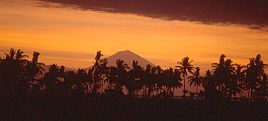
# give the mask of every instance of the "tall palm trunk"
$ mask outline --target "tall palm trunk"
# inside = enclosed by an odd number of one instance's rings
[[[250,100],[250,94],[251,90],[250,92],[251,89],[249,87],[248,94],[248,100]]]
[[[197,100],[198,96],[198,86],[196,86],[196,91],[195,96],[195,100]]]
[[[183,97],[187,96],[186,95],[186,84],[185,86],[186,82],[186,75],[184,75],[184,84]]]
[[[175,93],[175,88],[173,86],[172,91],[172,99],[174,99]]]
[[[234,95],[230,97],[232,97],[234,102],[236,101],[236,95],[237,95],[235,91],[233,94]]]
[[[250,101],[253,99],[251,98],[255,99],[255,97],[253,97],[253,89],[251,89],[250,92]]]

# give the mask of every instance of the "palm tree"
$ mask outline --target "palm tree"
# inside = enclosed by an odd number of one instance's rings
[[[242,88],[238,83],[235,78],[236,78],[235,69],[235,65],[231,59],[227,59],[225,62],[225,68],[224,72],[226,72],[222,75],[224,75],[224,85],[223,89],[224,95],[226,95],[230,100],[232,97],[233,94],[234,96],[235,97],[237,93],[241,93],[242,92]]]
[[[219,63],[213,63],[212,66],[215,76],[215,77],[217,81],[216,85],[218,85],[218,89],[221,93],[223,86],[225,80],[224,79],[225,75],[222,74],[225,74],[225,57],[226,57],[223,53],[220,57]]]
[[[104,92],[106,87],[103,85],[107,85],[108,83],[108,78],[109,74],[108,76],[109,69],[108,65],[107,67],[108,62],[107,58],[103,58],[100,60],[99,73],[100,71],[101,83],[101,87],[102,85],[101,89],[101,93],[103,93]]]
[[[183,97],[185,97],[187,92],[186,87],[186,81],[188,76],[188,72],[189,73],[193,74],[194,67],[193,66],[191,63],[194,61],[189,59],[191,58],[187,57],[184,57],[181,62],[178,62],[178,64],[180,65],[176,66],[179,70],[183,76],[184,80],[184,84]]]
[[[123,94],[121,89],[120,89],[118,85],[119,85],[118,78],[118,72],[116,67],[112,66],[113,67],[109,67],[108,76],[108,80],[107,78],[108,85],[106,89],[105,90],[105,94],[110,96],[113,95],[119,95],[121,96]]]
[[[265,72],[265,68],[268,66],[267,64],[263,64],[265,63],[261,60],[261,56],[259,53],[256,57],[255,61],[256,67],[257,76],[258,90],[260,90],[260,92],[261,93],[257,94],[258,99],[257,97],[257,100],[260,101],[265,98],[265,97],[267,93],[267,76]]]
[[[147,96],[147,98],[150,94],[149,93],[149,89],[152,84],[153,80],[152,73],[152,66],[151,65],[147,65],[145,70],[144,71],[143,75],[142,76],[142,80],[141,84],[143,88],[142,94],[143,96]]]
[[[216,88],[217,88],[216,85],[217,87],[214,75],[210,70],[207,70],[206,73],[205,77],[201,80],[204,80],[202,81],[202,85],[204,89],[204,96],[206,100],[209,99],[207,100],[212,100],[217,99],[218,94],[217,94],[218,92]]]
[[[171,98],[172,94],[171,95],[172,91],[171,93],[172,89],[171,91],[172,87],[172,83],[173,69],[171,68],[169,69],[168,69],[161,71],[160,72],[156,78],[155,84],[157,88],[157,93],[156,95],[162,98]]]
[[[25,71],[25,67],[28,61],[26,58],[28,58],[28,56],[24,54],[24,52],[20,50],[20,49],[16,51],[15,49],[10,49],[10,51],[8,55],[7,53],[5,60],[6,60],[11,63],[10,64],[11,67],[13,63],[14,65],[12,66],[15,66],[15,68],[20,70],[21,71],[16,70],[20,73],[17,75],[21,76],[22,76],[22,75]]]
[[[4,82],[3,84],[4,81],[3,76],[4,78],[4,74],[5,70],[4,72],[4,66],[2,57],[0,57],[0,95],[4,95],[2,93],[4,92],[3,88],[4,86]]]
[[[257,75],[255,71],[255,58],[251,58],[250,61],[250,62],[247,66],[246,74],[247,88],[249,89],[248,94],[248,99],[251,100],[253,92],[253,88],[254,90],[256,86],[256,81]]]
[[[32,61],[28,61],[26,69],[26,75],[25,73],[26,78],[25,78],[27,81],[29,85],[32,90],[33,91],[35,92],[39,90],[40,88],[40,86],[38,86],[38,80],[39,82],[38,76],[41,76],[45,70],[44,69],[45,65],[43,63],[39,63],[38,61],[40,53],[36,52],[34,52],[33,55]]]
[[[27,87],[27,83],[25,82],[24,78],[26,67],[28,60],[25,59],[29,57],[28,56],[24,54],[24,52],[20,50],[16,50],[11,48],[8,54],[2,59],[1,64],[2,62],[1,66],[2,74],[1,73],[2,79],[1,84],[2,92],[7,94],[16,92],[16,93],[20,92],[23,93],[25,92]]]
[[[214,72],[217,73],[223,73],[224,68],[225,64],[225,59],[226,57],[223,53],[220,57],[219,63],[212,63],[212,67]]]
[[[95,57],[95,61],[93,67],[93,69],[97,69],[99,65],[99,63],[101,59],[101,57],[104,55],[100,52],[102,51],[97,51],[97,53]]]
[[[198,88],[202,83],[202,79],[204,78],[200,76],[200,68],[198,67],[197,66],[193,75],[193,76],[188,77],[188,78],[190,82],[190,86],[194,86],[193,85],[196,87],[196,91],[195,95],[197,95],[195,97],[197,100],[198,90],[199,92]]]
[[[93,94],[97,94],[101,92],[100,91],[101,87],[103,87],[105,81],[106,83],[107,79],[107,73],[106,75],[108,67],[107,66],[107,60],[106,58],[102,58],[103,54],[102,55],[101,51],[97,51],[96,58],[95,56],[95,61],[93,66],[92,69],[89,69],[89,74],[93,75],[89,77],[91,77],[93,78],[89,80],[93,81],[91,83],[92,92]]]
[[[265,79],[265,69],[267,66],[267,64],[264,64],[262,60],[261,59],[261,55],[259,54],[255,57],[257,58],[252,58],[251,57],[250,62],[247,66],[246,73],[246,79],[248,84],[249,92],[250,97],[249,95],[250,101],[253,97],[256,101],[256,98],[262,93],[258,93],[258,91],[264,83],[263,82]]]
[[[268,90],[267,92],[268,88],[268,78],[267,74],[264,74],[263,77],[263,79],[260,83],[260,85],[258,89],[258,98],[257,96],[258,101],[265,101],[267,96],[268,96]]]
[[[68,94],[79,95],[84,95],[88,93],[89,89],[88,86],[89,88],[89,82],[90,84],[89,80],[92,78],[89,79],[89,77],[87,71],[83,69],[79,69],[76,71],[66,71],[64,75],[64,83],[62,85],[64,90],[63,91],[70,93]]]
[[[51,95],[63,95],[69,93],[63,90],[67,89],[65,87],[64,81],[65,69],[65,67],[63,66],[58,66],[55,64],[54,64],[50,66],[48,71],[41,80],[43,81],[39,83],[41,83],[42,87],[46,94]]]
[[[128,75],[127,71],[128,73],[129,66],[122,60],[120,59],[116,61],[118,75],[117,84],[118,88],[122,89],[125,84],[126,86],[126,82],[129,78]]]
[[[176,68],[175,70],[171,68],[164,70],[160,79],[160,80],[162,83],[161,87],[162,86],[166,87],[165,93],[166,92],[169,96],[170,98],[170,95],[173,99],[174,95],[175,89],[180,88],[182,86],[181,82],[182,80],[179,74],[179,72]]]
[[[238,64],[234,64],[236,65],[234,81],[236,83],[235,87],[236,86],[238,87],[233,88],[233,95],[234,97],[232,98],[236,98],[236,94],[238,93],[239,94],[243,93],[247,87],[246,86],[246,80],[245,75],[246,69],[245,71],[246,66],[242,66]]]
[[[172,87],[172,94],[174,98],[175,90],[175,89],[183,87],[182,86],[182,82],[181,84],[182,79],[179,73],[180,73],[178,69],[173,69],[175,70],[171,72],[173,72],[172,75],[172,79],[171,83]]]
[[[129,80],[129,72],[128,74],[129,66],[122,60],[120,59],[116,61],[116,67],[112,66],[111,68],[110,66],[108,77],[109,88],[105,90],[105,93],[108,95],[117,95],[122,96],[123,94],[123,86],[128,87],[129,85],[127,80]]]
[[[222,55],[221,54],[219,63],[214,63],[212,64],[213,70],[215,76],[216,82],[217,87],[218,85],[218,90],[221,94],[221,98],[224,99],[225,97],[230,98],[231,98],[232,93],[231,89],[235,88],[234,85],[235,69],[235,65],[231,59],[227,59],[225,60],[226,55]]]
[[[159,66],[155,66],[157,67],[152,67],[150,76],[151,76],[149,81],[146,82],[148,82],[147,84],[149,88],[148,89],[148,96],[152,96],[150,95],[154,96],[160,93],[161,93],[162,89],[162,88],[164,85],[163,81],[162,76],[164,70]]]
[[[129,76],[129,79],[127,80],[126,85],[125,85],[128,90],[129,97],[130,96],[134,96],[136,91],[139,89],[141,89],[141,81],[142,77],[141,77],[143,73],[143,69],[138,63],[138,61],[133,60],[132,67],[132,69],[128,72]]]

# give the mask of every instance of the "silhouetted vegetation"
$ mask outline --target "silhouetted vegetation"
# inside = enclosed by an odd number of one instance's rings
[[[54,96],[81,95],[112,95],[149,98],[173,98],[175,90],[183,86],[183,97],[192,95],[191,94],[187,95],[186,84],[188,80],[190,86],[195,86],[197,91],[193,92],[195,99],[204,99],[208,100],[212,98],[218,100],[234,100],[246,96],[247,99],[253,101],[265,101],[267,94],[267,75],[264,70],[266,66],[261,59],[261,55],[257,55],[256,58],[251,58],[249,63],[247,66],[235,65],[231,59],[226,59],[226,55],[221,55],[220,58],[219,63],[212,63],[212,70],[208,70],[205,76],[201,76],[199,67],[195,67],[191,64],[192,60],[188,57],[183,58],[182,60],[176,68],[163,69],[159,66],[153,67],[149,65],[145,68],[141,67],[137,61],[133,60],[132,68],[121,60],[117,60],[116,67],[107,67],[107,60],[101,57],[104,55],[99,51],[96,55],[94,65],[89,69],[79,69],[75,71],[66,71],[64,66],[58,66],[54,64],[50,66],[48,71],[44,71],[45,65],[38,62],[39,53],[34,51],[32,61],[27,60],[28,57],[23,51],[11,49],[9,53],[4,56],[1,60],[1,95],[28,95],[34,94]]]
[[[30,61],[23,51],[11,49],[4,57],[0,58],[0,92],[1,98],[7,102],[12,99],[23,101],[27,99],[33,101],[47,101],[51,103],[50,106],[60,104],[57,101],[70,105],[68,101],[77,99],[81,105],[87,105],[87,102],[94,106],[103,104],[109,107],[109,105],[120,105],[116,104],[104,103],[104,99],[117,102],[121,99],[130,103],[138,105],[137,101],[142,104],[147,104],[145,100],[158,100],[159,102],[151,102],[151,104],[161,105],[161,100],[165,100],[164,102],[175,109],[176,105],[184,106],[174,102],[179,101],[183,101],[187,106],[191,102],[201,103],[206,101],[209,107],[210,103],[222,104],[225,102],[239,102],[243,103],[248,102],[265,102],[268,95],[268,84],[267,75],[265,71],[266,64],[261,59],[261,55],[257,55],[255,58],[251,58],[249,64],[243,66],[235,63],[230,59],[226,59],[226,55],[221,55],[218,63],[212,63],[212,70],[207,70],[205,75],[200,75],[200,67],[195,67],[191,64],[192,60],[188,57],[183,58],[178,64],[175,69],[171,68],[163,69],[159,66],[153,67],[150,65],[144,68],[140,66],[138,62],[134,60],[131,68],[122,60],[116,60],[117,66],[107,67],[107,59],[103,58],[103,54],[99,51],[97,52],[93,66],[88,69],[79,69],[75,71],[66,70],[64,66],[50,65],[49,69],[45,71],[45,64],[38,62],[39,53],[34,51],[32,60]],[[176,96],[174,93],[183,87],[183,96]],[[195,88],[193,92],[186,90],[186,83]],[[126,107],[127,103],[120,102]],[[51,99],[57,102],[52,104]],[[153,107],[147,110],[153,110]],[[56,100],[58,99],[66,99],[64,100]],[[198,103],[194,105],[200,106]],[[129,106],[136,110],[133,106]],[[101,102],[96,102],[97,99]],[[161,107],[161,110],[166,108]]]

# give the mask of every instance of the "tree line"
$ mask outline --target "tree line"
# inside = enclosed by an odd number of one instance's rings
[[[200,75],[200,67],[194,67],[192,63],[193,61],[189,57],[185,57],[173,68],[163,69],[159,66],[154,66],[148,65],[144,68],[136,61],[134,59],[132,65],[128,65],[122,60],[116,60],[116,66],[107,67],[107,60],[100,51],[97,52],[93,66],[88,69],[78,69],[74,71],[67,70],[64,66],[59,66],[55,64],[49,66],[48,72],[45,69],[45,64],[38,62],[40,53],[34,52],[31,60],[27,59],[30,58],[21,50],[10,49],[9,53],[0,58],[0,96],[70,96],[74,95],[85,96],[120,96],[129,97],[174,99],[175,93],[178,89],[182,89],[182,98],[185,99],[199,100],[222,101],[226,100],[231,101],[241,100],[256,101],[265,101],[268,95],[268,79],[264,69],[268,66],[262,61],[260,53],[254,58],[250,58],[248,64],[244,66],[235,63],[224,55],[221,55],[218,63],[213,63],[211,70],[207,70],[205,75]],[[187,82],[192,88],[196,88],[194,92],[188,91],[186,86]]]

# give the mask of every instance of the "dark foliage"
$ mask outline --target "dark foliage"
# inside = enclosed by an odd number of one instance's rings
[[[201,113],[200,115],[193,115],[194,120],[209,120],[209,117],[205,118],[197,117],[202,115],[205,116],[217,109],[215,116],[210,116],[213,120],[218,120],[226,115],[232,118],[227,121],[236,119],[235,115],[250,114],[252,110],[261,113],[268,110],[255,105],[262,104],[267,107],[266,101],[268,94],[268,84],[267,75],[265,71],[266,64],[261,59],[261,55],[257,55],[256,58],[251,58],[248,66],[235,65],[231,59],[226,59],[226,55],[221,55],[218,63],[212,63],[212,70],[208,70],[203,77],[200,73],[200,68],[193,66],[189,57],[184,57],[176,68],[163,69],[159,66],[153,67],[149,65],[145,68],[141,67],[137,61],[134,60],[131,68],[122,60],[117,60],[117,67],[107,67],[107,59],[101,57],[104,55],[98,50],[93,66],[89,69],[79,69],[75,71],[66,71],[64,66],[51,65],[48,71],[45,71],[45,65],[38,62],[39,53],[34,51],[32,60],[29,61],[23,51],[11,49],[10,52],[0,59],[0,91],[1,101],[4,111],[0,113],[5,115],[4,119],[11,120],[41,120],[55,120],[56,117],[72,117],[68,120],[91,120],[95,119],[104,120],[167,120],[162,118],[166,116],[170,119],[180,119],[186,112]],[[186,85],[187,81],[196,88],[196,92],[190,92],[186,90]],[[175,96],[175,92],[183,86],[183,96],[179,97]],[[22,117],[8,119],[11,114],[17,115]],[[241,108],[250,112],[240,111],[240,114],[237,108]],[[240,116],[241,120],[246,120],[248,116]],[[233,112],[233,114],[220,114],[222,110],[224,113]],[[150,111],[153,115],[147,115],[145,111]],[[29,112],[34,112],[34,115],[31,119]],[[259,114],[254,114],[258,119],[260,119]],[[106,119],[101,115],[111,117]],[[42,113],[49,115],[45,117]],[[76,113],[71,111],[77,110]],[[124,112],[128,110],[132,111]]]

